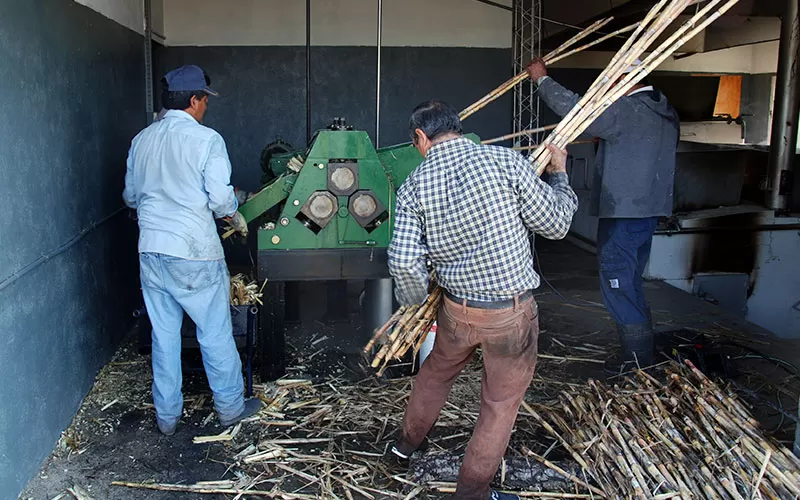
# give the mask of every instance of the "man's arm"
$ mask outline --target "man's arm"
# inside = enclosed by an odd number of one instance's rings
[[[237,212],[238,204],[233,188],[230,184],[231,165],[224,142],[218,134],[211,139],[210,149],[204,170],[204,185],[209,198],[208,205],[217,218],[233,216]]]
[[[580,102],[581,96],[567,89],[548,76],[544,63],[539,59],[534,59],[528,66],[529,75],[538,84],[538,94],[550,109],[563,118]],[[623,110],[625,106],[623,98],[613,104],[593,121],[586,130],[587,134],[604,139],[611,139],[619,135],[623,122],[619,117],[624,114]]]
[[[427,249],[425,243],[425,232],[420,210],[413,187],[410,183],[406,182],[398,191],[395,214],[394,230],[388,252],[388,263],[390,272],[395,281],[397,300],[403,305],[421,304],[427,296],[428,276],[425,260]]]
[[[550,178],[549,185],[541,180],[536,174],[529,161],[520,155],[516,167],[518,179],[517,189],[522,219],[529,230],[546,238],[555,240],[564,238],[568,233],[574,213],[578,210],[578,198],[570,186],[566,172],[566,152],[552,146],[548,146],[554,157],[547,169]]]
[[[137,199],[134,187],[133,170],[133,146],[130,147],[126,163],[126,167],[125,184],[123,192],[123,200],[126,205],[127,206],[132,209],[137,209],[138,205]]]

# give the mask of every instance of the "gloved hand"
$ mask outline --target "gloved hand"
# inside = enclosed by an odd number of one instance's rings
[[[253,193],[243,190],[236,188],[234,190],[239,206],[243,205],[249,200]]]
[[[225,219],[228,223],[232,229],[240,233],[246,237],[248,234],[248,230],[247,223],[244,217],[241,213],[237,211],[233,216],[228,217]]]

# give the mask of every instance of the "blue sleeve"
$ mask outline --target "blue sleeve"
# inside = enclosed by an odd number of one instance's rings
[[[545,77],[540,82],[538,89],[538,94],[551,110],[563,118],[577,105],[581,98],[578,94],[572,92],[556,82],[553,78]],[[624,123],[621,117],[625,115],[624,109],[628,106],[624,97],[617,101],[596,118],[586,129],[586,133],[606,140],[615,138],[620,134]]]
[[[231,165],[222,136],[216,135],[210,140],[210,148],[204,169],[204,186],[209,198],[209,207],[217,218],[233,216],[239,206],[233,188],[230,184]]]

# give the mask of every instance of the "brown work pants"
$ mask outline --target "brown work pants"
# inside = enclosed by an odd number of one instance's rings
[[[469,361],[478,345],[482,348],[484,365],[482,381],[480,413],[461,467],[454,499],[488,500],[490,491],[490,485],[506,449],[522,398],[530,383],[535,369],[539,331],[537,306],[533,297],[508,309],[485,309],[471,308],[445,298],[437,319],[437,332],[432,352],[422,365],[413,387],[403,425],[403,435],[398,445],[400,451],[410,453],[418,448],[434,425],[456,378]]]

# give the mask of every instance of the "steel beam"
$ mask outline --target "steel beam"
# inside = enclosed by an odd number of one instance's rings
[[[772,131],[770,144],[768,189],[766,204],[767,208],[782,212],[787,210],[793,182],[791,177],[796,153],[798,128],[798,116],[800,112],[800,100],[798,94],[800,82],[798,75],[800,60],[800,18],[798,18],[798,0],[787,0],[782,21]]]

